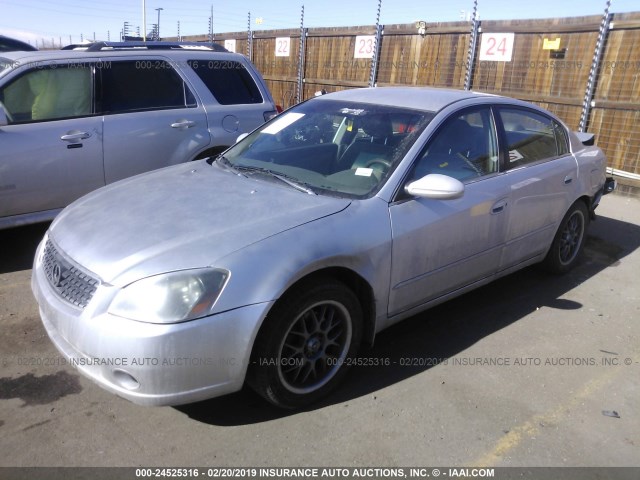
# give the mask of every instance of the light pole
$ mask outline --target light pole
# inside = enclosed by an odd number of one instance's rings
[[[160,7],[155,9],[158,13],[157,30],[156,40],[160,40],[160,12],[164,9]]]

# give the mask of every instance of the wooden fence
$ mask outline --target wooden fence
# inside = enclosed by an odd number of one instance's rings
[[[536,20],[481,21],[475,47],[469,56],[473,34],[470,22],[426,23],[426,32],[420,33],[414,24],[386,25],[382,28],[374,77],[376,86],[407,85],[464,88],[468,74],[471,90],[501,94],[526,100],[541,105],[561,117],[571,128],[577,129],[584,114],[586,130],[595,133],[598,145],[605,150],[610,166],[634,184],[640,177],[640,12],[610,15],[599,68],[591,77],[595,83],[592,97],[584,101],[603,16],[594,16]],[[236,52],[251,53],[251,59],[263,75],[277,103],[286,108],[313,95],[318,90],[332,91],[369,86],[373,59],[353,58],[363,36],[376,35],[376,26],[361,27],[254,31],[249,38],[247,32],[216,34],[215,41],[222,44],[231,39],[236,39]],[[514,34],[510,61],[488,61],[482,58],[483,39],[502,38],[499,34]],[[304,36],[304,53],[300,56],[301,32]],[[288,40],[284,57],[279,43]],[[206,40],[205,36],[183,38],[187,40]]]

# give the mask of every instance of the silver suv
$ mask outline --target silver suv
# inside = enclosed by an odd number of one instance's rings
[[[84,194],[106,184],[150,170],[217,154],[233,144],[240,134],[251,131],[276,114],[276,107],[264,81],[251,62],[241,55],[223,51],[214,46],[158,43],[95,44],[84,51],[69,50],[1,53],[0,58],[0,229],[52,219],[61,209]]]

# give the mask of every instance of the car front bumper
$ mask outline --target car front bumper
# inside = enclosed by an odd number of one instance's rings
[[[100,286],[93,300],[84,310],[73,306],[61,298],[48,282],[40,261],[42,244],[36,256],[32,277],[32,290],[37,301],[44,326],[53,343],[69,363],[81,373],[107,390],[140,405],[174,405],[190,403],[234,392],[242,388],[249,362],[252,345],[259,326],[271,306],[270,302],[247,306],[187,322],[163,325],[138,322],[110,315],[100,305]]]

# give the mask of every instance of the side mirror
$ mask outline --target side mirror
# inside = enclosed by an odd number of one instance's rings
[[[240,142],[242,140],[248,136],[249,134],[245,132],[239,135],[236,140],[236,143]]]
[[[462,197],[464,193],[464,185],[457,179],[441,174],[429,174],[421,178],[406,185],[404,191],[410,195],[422,198],[437,199],[443,200],[450,199],[454,199]]]
[[[9,119],[6,111],[3,104],[0,101],[0,128],[9,124]]]

